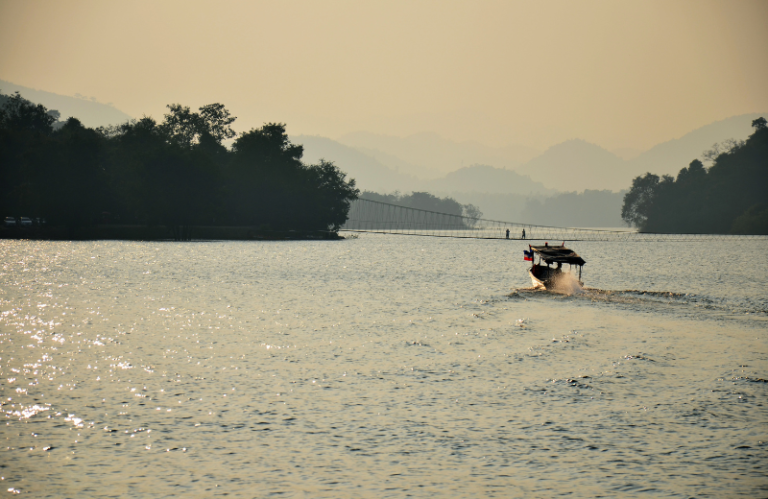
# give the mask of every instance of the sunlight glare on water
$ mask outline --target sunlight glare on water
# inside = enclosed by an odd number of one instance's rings
[[[477,497],[759,497],[768,495],[768,431],[767,256],[764,240],[732,243],[570,243],[585,260],[583,288],[560,294],[531,290],[521,242],[366,235],[340,242],[203,242],[181,243],[0,241],[0,358],[4,444],[0,458],[3,492],[41,497],[163,497],[173,495],[251,497]]]

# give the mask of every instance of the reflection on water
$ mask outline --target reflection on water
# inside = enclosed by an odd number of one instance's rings
[[[45,497],[210,495],[344,497],[550,497],[554,496],[755,497],[766,496],[768,353],[766,338],[768,258],[751,261],[766,241],[739,242],[745,251],[735,252],[729,243],[687,244],[683,253],[678,243],[578,244],[578,251],[586,260],[583,291],[563,294],[532,290],[518,243],[511,241],[463,241],[366,235],[340,242],[131,243],[125,242],[0,242],[0,349],[2,430],[1,491]]]

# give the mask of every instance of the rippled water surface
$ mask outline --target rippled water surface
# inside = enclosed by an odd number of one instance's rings
[[[0,393],[5,425],[0,426],[0,494],[42,497],[342,497],[768,497],[768,240],[697,243],[573,243],[572,247],[588,261],[582,278],[589,289],[570,295],[531,291],[520,242],[459,240],[368,235],[340,242],[0,242]]]

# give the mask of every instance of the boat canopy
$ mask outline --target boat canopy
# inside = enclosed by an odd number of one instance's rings
[[[561,263],[582,266],[587,262],[574,252],[574,251],[563,246],[529,246],[532,250],[538,254],[542,260],[548,264]]]

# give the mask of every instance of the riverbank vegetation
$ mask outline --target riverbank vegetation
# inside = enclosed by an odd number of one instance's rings
[[[75,118],[70,118],[54,131],[55,114],[16,95],[3,97],[0,113],[0,215],[45,220],[47,226],[65,228],[71,238],[100,223],[167,228],[169,237],[179,240],[192,238],[192,227],[250,226],[264,234],[282,231],[336,233],[346,220],[350,204],[359,195],[354,183],[330,161],[309,165],[302,163],[303,147],[289,141],[284,124],[271,123],[238,135],[231,127],[236,118],[221,104],[206,105],[195,111],[177,104],[169,105],[162,122],[146,117],[109,128],[86,128]],[[227,139],[235,139],[230,149],[222,144]]]
[[[413,192],[410,194],[403,194],[397,191],[391,194],[381,194],[370,191],[364,191],[360,197],[364,199],[398,205],[411,208],[436,212],[463,217],[476,220],[482,218],[483,214],[478,207],[472,204],[462,204],[450,197],[441,198],[427,192]]]
[[[643,232],[686,233],[707,233],[768,234],[768,125],[763,117],[751,122],[756,131],[745,141],[732,141],[716,146],[705,154],[705,158],[713,161],[712,165],[707,169],[700,160],[693,160],[688,167],[680,170],[676,179],[667,175],[660,177],[650,173],[634,178],[631,189],[625,195],[621,215],[623,220]]]
[[[462,204],[450,197],[441,198],[427,192],[413,192],[409,194],[402,194],[396,191],[391,194],[381,194],[370,191],[363,191],[353,210],[356,214],[357,220],[352,220],[344,227],[355,230],[407,229],[412,230],[465,230],[474,228],[483,215],[477,207],[471,204]],[[364,201],[386,204],[371,206]]]

